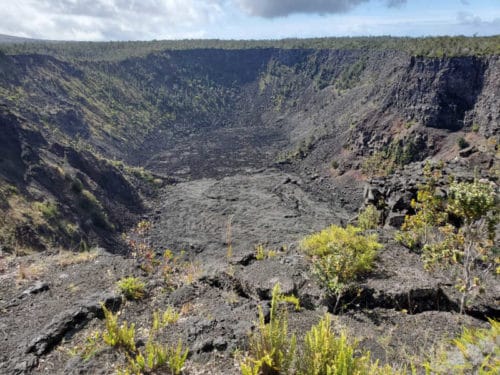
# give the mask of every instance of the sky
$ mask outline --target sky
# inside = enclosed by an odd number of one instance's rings
[[[339,36],[371,36],[382,35],[405,36],[454,35],[500,35],[500,0],[0,0],[0,34],[42,39],[103,41],[108,40],[146,40],[214,38],[221,39],[270,39]]]

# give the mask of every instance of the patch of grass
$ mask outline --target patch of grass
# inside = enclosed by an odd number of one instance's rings
[[[134,277],[126,277],[117,282],[117,285],[123,295],[128,299],[133,300],[137,300],[143,298],[144,294],[145,283],[138,278]]]
[[[106,329],[101,335],[104,342],[109,346],[124,350],[128,360],[128,364],[123,370],[119,370],[118,373],[125,374],[139,374],[151,373],[166,366],[172,375],[178,375],[181,373],[188,355],[188,349],[184,347],[182,340],[179,339],[176,345],[162,344],[156,341],[155,338],[159,330],[165,326],[167,321],[171,321],[179,317],[172,310],[168,310],[168,315],[164,314],[161,321],[158,313],[153,314],[153,321],[148,339],[143,349],[137,349],[135,342],[135,324],[129,324],[125,321],[118,327],[118,314],[113,314],[103,305],[102,307],[104,312]],[[95,336],[97,341],[99,336]]]
[[[33,204],[33,208],[37,210],[42,214],[45,219],[50,220],[54,219],[60,215],[57,205],[52,202],[48,201],[43,201],[45,202],[36,202]]]
[[[73,357],[78,355],[85,361],[87,361],[95,355],[99,350],[101,346],[101,333],[99,330],[95,330],[88,335],[85,339],[85,341],[82,345],[78,345],[71,348],[67,350],[68,354]]]
[[[184,262],[184,263],[182,267],[184,271],[181,275],[181,277],[182,283],[187,285],[191,284],[201,275],[202,271],[202,270],[198,262]]]
[[[297,362],[298,369],[297,374],[301,375],[318,374],[361,374],[367,371],[370,366],[369,354],[364,352],[361,356],[356,353],[356,343],[349,343],[346,334],[342,332],[339,337],[332,331],[330,315],[325,315],[317,325],[313,326],[305,336],[300,358]]]

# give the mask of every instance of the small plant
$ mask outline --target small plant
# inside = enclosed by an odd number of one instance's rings
[[[300,299],[293,295],[279,295],[278,298],[280,302],[284,302],[290,304],[294,306],[295,311],[300,311]]]
[[[158,312],[153,313],[153,320],[148,339],[143,350],[139,350],[135,344],[135,326],[133,323],[129,326],[127,322],[123,322],[121,326],[118,326],[118,316],[109,311],[103,304],[102,307],[105,317],[106,330],[101,335],[103,340],[107,345],[121,349],[124,349],[128,360],[128,366],[124,369],[118,372],[122,374],[135,374],[139,375],[152,372],[167,365],[171,374],[176,375],[180,374],[183,368],[188,355],[188,349],[184,347],[181,339],[175,346],[163,345],[155,341],[155,337],[160,329],[171,322],[176,321],[179,315],[174,312],[172,308],[167,309],[161,318]],[[93,337],[91,342],[95,341],[99,338],[99,334]]]
[[[342,374],[367,374],[370,367],[369,353],[360,356],[356,354],[356,343],[350,344],[345,333],[341,333],[341,336],[336,336],[332,330],[330,317],[327,313],[317,325],[313,326],[310,331],[305,334],[303,349],[297,364],[298,370],[296,375],[308,375],[312,374],[319,375]]]
[[[135,324],[133,323],[129,326],[127,322],[123,322],[119,327],[118,322],[118,315],[113,313],[107,309],[103,303],[102,308],[104,313],[106,330],[102,333],[102,337],[105,343],[113,347],[119,347],[123,348],[128,351],[132,352],[136,352],[135,337]]]
[[[176,375],[180,374],[182,370],[188,355],[188,349],[183,349],[183,345],[181,340],[179,340],[177,346],[168,348],[167,353],[167,359],[168,365],[173,374]]]
[[[313,273],[317,278],[321,286],[326,289],[328,293],[335,297],[336,301],[334,311],[336,311],[340,299],[345,292],[350,288],[350,284],[361,274],[371,270],[378,250],[382,247],[376,234],[366,235],[361,235],[361,229],[350,225],[346,229],[333,225],[323,230],[306,237],[301,242],[301,248],[313,257]]]
[[[172,306],[168,306],[168,308],[160,316],[160,312],[156,311],[153,313],[153,317],[152,330],[156,332],[160,329],[165,327],[168,325],[176,323],[180,317],[180,313],[175,310]]]
[[[73,356],[79,355],[84,361],[88,360],[96,354],[99,349],[101,345],[101,332],[97,330],[90,333],[85,339],[85,343],[81,346],[77,346],[73,348],[68,350],[69,354]]]
[[[188,282],[194,279],[195,275],[200,271],[194,264],[185,262],[181,259],[184,257],[185,252],[183,250],[179,255],[175,255],[171,250],[167,249],[163,254],[163,258],[160,263],[161,271],[164,281],[166,285],[169,289],[173,290],[180,286],[183,278]],[[185,271],[188,271],[191,267],[191,273],[190,275]]]
[[[131,254],[138,262],[142,270],[149,274],[160,273],[163,278],[168,290],[174,290],[183,283],[192,283],[195,278],[200,272],[198,265],[195,263],[183,261],[185,252],[181,250],[180,254],[174,254],[171,250],[167,249],[163,252],[163,256],[159,256],[156,251],[152,248],[149,238],[149,232],[151,229],[151,222],[143,220],[138,223],[132,230],[122,236],[127,243],[131,250]]]
[[[252,375],[261,374],[265,375],[280,374],[286,374],[292,369],[293,361],[295,357],[296,340],[295,335],[289,335],[288,328],[288,319],[286,311],[279,307],[280,287],[278,283],[273,287],[269,323],[265,323],[264,313],[259,305],[259,321],[257,329],[250,337],[249,348],[249,353],[240,363],[241,370],[243,375]]]
[[[369,352],[360,352],[357,348],[357,343],[349,341],[345,332],[337,336],[332,330],[330,317],[327,313],[317,325],[313,326],[305,335],[303,343],[297,349],[295,336],[288,333],[288,322],[286,310],[278,309],[280,295],[279,284],[273,290],[273,297],[271,303],[271,313],[269,323],[265,324],[263,320],[262,309],[259,309],[259,325],[256,332],[250,337],[249,353],[246,357],[240,358],[241,375],[286,375],[290,374],[303,375],[403,375],[407,373],[405,369],[397,370],[389,366],[379,366],[377,362],[371,362]],[[236,359],[241,356],[235,353]],[[416,370],[411,373],[416,375]]]
[[[137,353],[134,358],[129,358],[129,362],[128,373],[140,374],[149,373],[167,365],[172,375],[177,375],[181,374],[183,368],[188,355],[188,349],[184,348],[181,339],[176,346],[162,345],[150,339],[146,344],[144,349],[144,353],[140,352]]]
[[[144,294],[145,283],[138,278],[134,277],[126,277],[117,282],[117,286],[127,299],[133,300],[137,300],[143,298]]]
[[[256,260],[263,260],[272,258],[276,257],[277,253],[275,250],[267,249],[261,244],[260,244],[256,246],[255,251],[255,256]]]
[[[379,226],[380,218],[380,213],[375,206],[370,204],[359,214],[358,219],[358,225],[361,229],[366,230],[375,229]]]
[[[151,228],[151,222],[142,219],[132,230],[122,236],[128,245],[131,251],[131,255],[138,261],[142,270],[148,273],[154,273],[160,262],[156,259],[156,255],[150,244],[148,237],[149,232]]]
[[[476,133],[479,132],[480,127],[479,124],[475,123],[474,123],[471,128],[472,131]]]

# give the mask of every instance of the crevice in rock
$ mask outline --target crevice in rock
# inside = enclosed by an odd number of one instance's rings
[[[341,298],[339,305],[343,311],[347,311],[357,309],[368,309],[383,308],[388,309],[403,310],[410,314],[418,314],[427,311],[459,311],[459,307],[457,303],[449,299],[440,288],[436,289],[432,288],[426,288],[411,290],[407,293],[393,294],[387,294],[382,291],[376,290],[369,288],[363,288],[359,290],[354,290],[349,292]],[[325,301],[331,313],[335,304],[335,298],[330,298]]]
[[[413,289],[406,293],[394,294],[388,294],[383,291],[366,288],[353,290],[345,294],[341,299],[339,305],[342,312],[361,309],[373,309],[380,308],[404,311],[408,314],[413,315],[429,311],[459,312],[460,310],[458,302],[451,299],[445,294],[441,288],[429,288]],[[486,321],[490,318],[499,317],[499,310],[491,307],[483,308],[474,305],[473,307],[466,309],[464,313],[477,319]],[[325,303],[332,314],[336,301],[334,297],[325,299]]]
[[[245,291],[243,286],[239,280],[225,272],[221,273],[222,274],[203,277],[200,281],[211,287],[223,290],[231,290],[235,292],[238,296],[244,298],[249,299],[251,298]]]

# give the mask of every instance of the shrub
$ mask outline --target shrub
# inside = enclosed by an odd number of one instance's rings
[[[259,305],[259,321],[257,329],[250,337],[249,348],[249,355],[240,363],[241,369],[243,375],[252,375],[261,374],[265,375],[278,374],[287,374],[292,368],[293,361],[295,356],[296,340],[295,335],[289,335],[288,330],[288,319],[286,311],[280,307],[279,300],[281,295],[279,283],[273,287],[269,323],[266,324],[264,314],[261,307]]]
[[[494,264],[500,262],[495,256],[495,226],[498,222],[499,214],[498,195],[494,187],[488,182],[476,181],[472,182],[450,183],[448,200],[435,195],[436,175],[431,173],[431,168],[427,165],[424,171],[427,180],[425,184],[419,187],[417,199],[412,205],[416,211],[415,215],[406,217],[401,231],[395,238],[414,250],[422,245],[422,258],[427,269],[436,266],[453,266],[457,271],[457,289],[461,292],[460,311],[464,311],[465,306],[472,294],[481,291],[481,280],[487,270],[493,268]],[[449,222],[449,215],[455,218],[454,225]]]
[[[300,245],[303,250],[313,257],[313,273],[317,278],[321,286],[327,290],[327,292],[336,298],[335,311],[341,297],[349,288],[351,283],[361,274],[372,269],[377,252],[382,246],[378,241],[377,234],[367,235],[361,235],[362,229],[350,225],[346,229],[333,225],[323,230],[306,237],[302,240]]]
[[[473,292],[480,291],[481,287],[481,279],[484,273],[484,269],[492,268],[495,261],[494,245],[495,241],[495,227],[498,221],[499,210],[497,193],[492,185],[487,182],[475,181],[471,183],[464,182],[451,184],[449,190],[449,197],[446,208],[449,212],[462,220],[463,225],[457,230],[449,224],[439,229],[444,233],[444,240],[425,246],[423,254],[424,260],[429,267],[435,264],[442,265],[452,264],[458,267],[461,274],[458,278],[457,288],[461,292],[460,311],[463,312],[468,299]]]
[[[358,225],[362,230],[376,229],[379,225],[381,215],[379,211],[377,210],[375,206],[370,204],[359,214],[358,219]]]
[[[135,300],[140,299],[144,296],[145,283],[138,278],[132,277],[126,277],[117,282],[117,286],[127,299]]]
[[[357,257],[367,261],[374,259],[375,253],[381,246],[377,241],[377,234],[367,235],[361,234],[362,230],[354,226],[347,226],[345,229],[336,225],[333,225],[321,231],[308,236],[303,239],[300,244],[301,248],[311,256],[323,256],[335,254],[342,252],[351,252]]]
[[[74,193],[78,194],[82,192],[84,188],[82,183],[81,180],[76,177],[72,178],[70,176],[71,180],[70,188]]]

